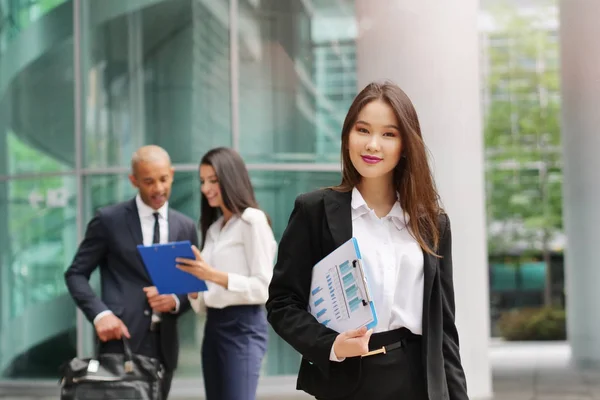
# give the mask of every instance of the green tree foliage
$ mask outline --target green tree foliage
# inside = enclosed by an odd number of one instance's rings
[[[559,50],[556,30],[548,27],[548,22],[554,17],[543,12],[528,13],[506,7],[494,9],[492,13],[500,29],[489,36],[489,44],[486,49],[489,66],[486,87],[487,98],[485,128],[487,198],[489,250],[491,254],[510,253],[521,247],[526,247],[525,256],[532,252],[541,253],[546,265],[550,265],[550,243],[557,233],[562,231],[562,181],[559,80],[558,61]],[[547,268],[545,299],[546,306],[551,304],[551,270]]]

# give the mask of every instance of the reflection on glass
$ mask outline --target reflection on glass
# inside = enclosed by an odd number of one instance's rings
[[[3,377],[55,377],[60,364],[74,356],[75,336],[75,307],[66,290],[63,274],[70,262],[76,249],[77,241],[75,194],[75,179],[71,176],[34,180],[11,180],[0,183],[0,243],[2,256],[0,267],[0,335],[2,339],[0,351],[0,371]]]
[[[65,171],[74,168],[74,122],[73,49],[72,39],[67,39],[59,43],[44,40],[45,36],[41,35],[26,35],[20,45],[18,51],[14,52],[9,63],[0,56],[0,175],[11,175],[27,173]],[[39,26],[33,25],[27,29],[40,30]],[[65,24],[71,24],[71,20],[61,21]],[[54,18],[49,13],[45,18]],[[29,56],[35,60],[30,62]]]
[[[240,146],[246,160],[253,163],[278,162],[338,163],[341,127],[348,107],[356,92],[356,58],[354,41],[356,34],[353,2],[328,0],[310,3],[314,7],[307,8],[308,3],[291,0],[265,2],[242,2],[239,12],[240,106]]]
[[[85,110],[84,159],[86,167],[127,166],[132,153],[142,145],[150,143],[162,146],[169,152],[174,163],[197,163],[199,156],[212,147],[231,145],[230,82],[228,0],[197,1],[174,0],[159,2],[137,11],[127,13],[90,28],[90,47],[84,54],[88,61],[86,104]],[[88,2],[92,15],[101,2]]]
[[[0,54],[2,54],[8,42],[31,24],[39,19],[59,5],[66,2],[68,0],[11,0],[7,1],[0,1]]]
[[[340,183],[341,175],[337,172],[300,172],[278,171],[251,171],[251,178],[260,207],[270,216],[276,240],[279,241],[287,225],[289,217],[294,205],[295,198],[302,193],[338,184]],[[263,375],[297,375],[300,358],[298,353],[278,336],[274,331],[270,328],[268,349],[263,368]]]

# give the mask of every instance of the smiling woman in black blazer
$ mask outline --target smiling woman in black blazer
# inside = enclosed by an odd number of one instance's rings
[[[302,355],[297,387],[319,399],[353,399],[468,400],[466,384],[459,353],[459,340],[455,324],[450,221],[438,204],[438,196],[429,166],[416,112],[410,100],[400,88],[390,83],[371,83],[358,94],[348,112],[342,130],[343,177],[340,186],[299,195],[280,244],[267,304],[268,320],[278,334]],[[312,266],[353,236],[358,239],[378,317],[378,323],[374,330],[360,329],[339,333],[321,324],[307,311]]]

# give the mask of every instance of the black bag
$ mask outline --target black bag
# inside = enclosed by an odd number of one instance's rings
[[[74,358],[62,367],[61,393],[60,400],[81,400],[85,399],[104,400],[162,400],[161,387],[163,372],[160,362],[156,359],[140,355],[133,354],[127,339],[123,337],[124,354],[112,353],[99,354],[98,358],[90,358],[84,359]]]

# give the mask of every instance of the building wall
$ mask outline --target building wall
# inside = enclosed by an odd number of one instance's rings
[[[330,25],[331,20],[353,21],[353,4],[329,1],[316,3],[291,1],[237,1],[232,13],[233,0],[123,0],[29,1],[0,1],[3,15],[10,17],[10,30],[0,31],[0,322],[0,377],[5,378],[56,378],[58,365],[77,354],[86,355],[93,351],[91,325],[78,314],[62,279],[91,216],[100,207],[131,198],[135,193],[127,179],[131,154],[139,145],[154,143],[164,147],[177,165],[171,206],[198,220],[200,195],[197,170],[200,157],[213,146],[232,146],[239,150],[248,164],[260,204],[271,217],[276,238],[280,238],[297,194],[339,182],[339,121],[356,90],[353,46],[348,36],[348,24]],[[203,320],[190,313],[181,319],[182,358],[178,378],[199,377]],[[299,355],[272,332],[263,371],[264,376],[296,374]],[[344,79],[343,97],[325,89],[338,84],[338,75]],[[346,41],[341,53],[335,50],[338,39]],[[324,123],[333,110],[339,119]]]

